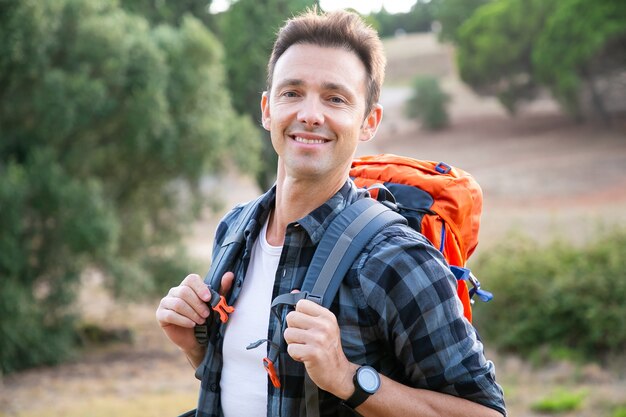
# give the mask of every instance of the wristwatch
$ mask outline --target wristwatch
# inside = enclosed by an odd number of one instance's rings
[[[345,405],[353,409],[354,409],[360,405],[371,395],[377,392],[381,384],[380,376],[376,370],[370,366],[365,365],[358,368],[353,378],[355,390],[351,397],[344,401]]]

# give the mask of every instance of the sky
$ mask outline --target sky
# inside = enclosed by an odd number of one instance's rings
[[[320,5],[322,9],[327,11],[331,10],[347,8],[352,8],[362,14],[367,14],[380,11],[381,7],[384,5],[385,9],[390,13],[403,13],[408,12],[416,0],[320,0]],[[230,1],[228,0],[213,0],[211,7],[211,12],[216,13],[226,10]]]

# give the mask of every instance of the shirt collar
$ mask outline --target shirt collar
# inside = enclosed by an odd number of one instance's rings
[[[338,192],[323,204],[304,217],[300,219],[296,222],[308,233],[311,240],[314,245],[318,244],[327,228],[337,215],[347,206],[363,196],[365,192],[364,190],[359,190],[351,179],[348,179]]]
[[[301,226],[308,234],[311,240],[314,245],[318,244],[327,228],[337,215],[350,204],[366,195],[368,192],[362,189],[358,189],[352,180],[348,179],[336,194],[319,207],[314,210],[304,217],[290,224],[290,226],[297,225]],[[247,235],[256,238],[262,224],[266,220],[270,210],[274,208],[276,195],[276,184],[271,189],[267,191],[260,201],[260,209],[254,217],[257,220],[247,228]]]

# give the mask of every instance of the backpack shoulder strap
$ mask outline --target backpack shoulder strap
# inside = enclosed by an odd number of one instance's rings
[[[255,213],[263,197],[263,195],[245,204],[238,215],[235,221],[231,226],[211,264],[209,271],[205,277],[204,282],[216,291],[219,291],[222,276],[231,269],[245,244],[245,240],[244,231]]]
[[[310,290],[309,299],[315,301],[320,297],[319,304],[329,309],[343,279],[354,262],[363,251],[368,243],[385,228],[393,224],[400,223],[406,224],[406,220],[402,216],[385,206],[370,198],[364,198],[354,203],[344,210],[331,224],[325,233],[315,253],[304,280],[303,290]]]
[[[210,268],[204,279],[204,283],[208,285],[213,294],[218,294],[221,284],[221,279],[224,274],[232,269],[245,243],[245,237],[244,232],[247,226],[254,215],[263,197],[263,195],[256,199],[245,204],[240,211],[232,225],[229,228],[228,232],[213,258]],[[210,327],[207,322],[201,325],[196,324],[194,327],[194,334],[199,344],[205,346],[208,344]],[[200,370],[204,368],[204,362],[208,359],[205,357],[202,364],[197,369],[196,376],[201,378]],[[226,304],[224,313],[232,312]],[[220,307],[219,302],[215,305],[211,304],[211,308]]]
[[[295,305],[299,299],[309,299],[329,309],[341,283],[351,266],[367,245],[380,231],[393,224],[400,223],[407,224],[406,219],[386,206],[370,198],[365,198],[355,202],[342,211],[331,223],[325,232],[316,250],[304,280],[301,292],[280,295],[273,300],[272,307],[283,304],[290,305]],[[317,387],[306,372],[304,384],[306,417],[319,417],[319,393]]]
[[[393,224],[399,223],[406,224],[406,219],[386,206],[370,198],[365,198],[357,201],[346,208],[331,222],[324,234],[315,252],[304,279],[301,292],[281,295],[274,299],[272,307],[279,305],[294,305],[301,299],[309,299],[327,308],[331,305],[340,285],[348,270],[370,241],[374,237],[385,228]]]

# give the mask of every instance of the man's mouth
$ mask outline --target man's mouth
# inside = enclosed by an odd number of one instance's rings
[[[304,138],[300,136],[294,135],[290,137],[295,141],[299,143],[306,144],[323,144],[327,142],[328,142],[328,140],[320,138],[314,138],[316,139],[310,138]]]

